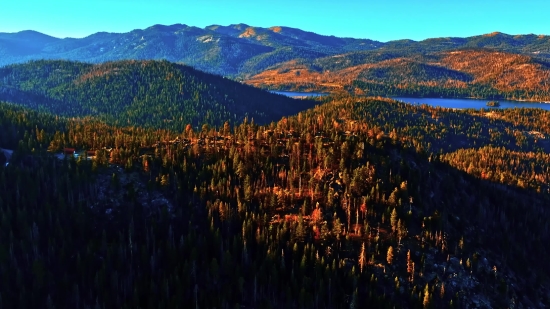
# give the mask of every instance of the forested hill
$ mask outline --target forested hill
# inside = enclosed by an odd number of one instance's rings
[[[343,38],[322,35],[294,28],[277,26],[268,28],[256,27],[244,24],[238,24],[225,26],[215,25],[202,28],[179,24],[168,26],[156,25],[143,29],[137,29],[127,33],[114,33],[98,32],[82,39],[67,38],[63,39],[55,38],[33,31],[24,31],[16,33],[0,33],[0,65],[17,63],[40,59],[63,59],[96,63],[129,59],[143,60],[160,59],[187,64],[201,70],[225,76],[242,77],[258,73],[272,66],[292,60],[303,60],[312,61],[324,57],[371,50],[384,53],[403,53],[407,56],[468,48],[487,48],[493,50],[534,56],[544,59],[550,58],[550,36],[540,35],[510,35],[498,32],[464,38],[434,38],[421,41],[405,40],[390,41],[385,43],[366,39]]]
[[[198,71],[190,67],[165,61],[130,61],[112,62],[96,65],[64,61],[33,61],[29,63],[9,66],[0,69],[0,99],[60,115],[73,117],[93,116],[114,124],[139,125],[183,131],[188,123],[194,126],[205,124],[220,126],[226,121],[241,122],[245,117],[258,123],[267,123],[314,106],[316,102],[305,100],[296,100],[274,94],[221,77]]]
[[[477,97],[482,98],[545,101],[550,101],[550,62],[530,56],[484,49],[463,49],[432,53],[407,55],[406,51],[378,51],[358,52],[322,58],[312,61],[290,61],[276,66],[248,79],[247,83],[260,87],[276,89],[295,90],[340,91],[345,90],[359,94],[374,95],[399,95],[425,97]]]
[[[6,167],[0,155],[0,306],[12,308],[494,308],[547,308],[550,303],[548,248],[550,233],[548,226],[550,192],[548,187],[550,112],[536,109],[454,110],[404,104],[386,99],[343,97],[263,127],[246,122],[203,131],[201,139],[193,131],[173,132],[151,128],[112,126],[93,120],[69,119],[31,111],[23,107],[0,103],[0,147],[14,150]],[[76,148],[80,157],[58,155],[65,147]]]

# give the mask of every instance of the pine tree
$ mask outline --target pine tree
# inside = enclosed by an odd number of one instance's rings
[[[360,271],[362,274],[366,263],[366,256],[365,247],[365,243],[363,242],[361,247],[361,251],[359,255],[358,262],[360,267]]]
[[[396,233],[397,231],[397,222],[398,224],[397,213],[396,208],[393,208],[393,210],[391,214],[390,221],[391,227],[393,232]]]
[[[160,182],[161,186],[166,187],[170,184],[169,175],[165,175],[167,174],[163,175],[162,174]]]
[[[394,250],[392,246],[389,246],[387,253],[387,263],[390,265],[392,265],[394,257]]]
[[[427,283],[424,289],[423,307],[426,308],[428,308],[430,304],[430,292],[428,283]]]
[[[407,255],[407,273],[409,274],[409,278],[411,278],[411,282],[414,272],[414,262],[412,262],[411,258],[411,254],[410,250],[408,250]]]

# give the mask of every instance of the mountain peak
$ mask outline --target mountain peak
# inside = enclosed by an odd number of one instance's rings
[[[243,30],[247,28],[248,28],[252,27],[248,25],[243,23],[238,23],[240,24],[232,24],[228,27],[231,27],[238,30]]]
[[[23,31],[12,33],[5,33],[19,39],[33,39],[31,40],[40,39],[57,39],[57,38],[32,30],[23,30]]]
[[[485,37],[489,37],[500,36],[504,35],[506,36],[508,35],[501,32],[496,31],[494,32],[483,35]]]
[[[216,24],[208,26],[203,29],[207,30],[214,31],[218,33],[235,37],[239,36],[242,32],[248,28],[250,28],[250,26],[246,24],[241,23],[239,24],[233,24],[226,26],[218,25]]]
[[[23,30],[19,32],[17,32],[17,34],[26,35],[46,35],[39,32],[32,30]]]
[[[156,24],[145,29],[148,30],[152,30],[167,31],[171,32],[179,30],[183,28],[188,28],[189,26],[182,24],[176,23],[178,24],[166,25]]]
[[[205,28],[206,30],[210,30],[214,31],[219,28],[223,26],[216,24],[212,24],[214,25],[206,26]]]
[[[257,32],[255,28],[253,27],[247,27],[244,32],[239,35],[240,38],[247,38],[252,37],[257,35]]]

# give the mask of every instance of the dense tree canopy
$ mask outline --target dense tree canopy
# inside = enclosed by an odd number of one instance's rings
[[[385,99],[343,97],[264,126],[248,121],[174,131],[136,126],[113,126],[91,118],[63,118],[8,104],[0,104],[0,147],[15,150],[8,166],[0,168],[0,301],[18,308],[45,306],[49,308],[226,307],[347,308],[351,307],[462,308],[478,302],[501,308],[516,304],[546,303],[548,264],[544,262],[550,235],[547,226],[549,196],[546,177],[549,164],[545,142],[549,112],[520,109],[486,112],[470,110],[458,111],[404,104]],[[58,154],[65,148],[76,148],[78,158]]]
[[[0,98],[28,106],[35,109],[70,117],[79,117],[92,116],[112,124],[125,125],[130,124],[158,128],[168,128],[175,131],[183,131],[188,123],[195,127],[205,123],[219,127],[226,121],[239,124],[245,117],[258,123],[263,124],[314,106],[315,102],[304,100],[296,100],[267,92],[220,77],[195,70],[189,67],[164,61],[127,61],[106,63],[98,65],[64,61],[33,61],[25,64],[9,66],[0,69]]]
[[[279,64],[247,79],[246,83],[265,88],[317,91],[346,92],[369,96],[453,97],[544,101],[550,101],[550,64],[548,60],[536,58],[530,55],[500,52],[492,49],[482,49],[478,48],[427,53],[418,52],[410,53],[406,49],[366,51],[322,58],[311,61],[301,59]]]

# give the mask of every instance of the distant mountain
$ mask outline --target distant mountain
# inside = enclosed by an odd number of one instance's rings
[[[494,51],[489,49],[463,49],[422,54],[408,54],[397,49],[390,51],[378,50],[374,51],[351,53],[321,58],[311,61],[291,61],[278,65],[249,78],[246,83],[263,88],[308,91],[349,91],[360,94],[375,95],[388,95],[464,97],[498,98],[522,100],[550,100],[550,61],[525,55]]]
[[[421,41],[403,40],[392,41],[385,44],[379,49],[385,51],[405,51],[410,54],[419,53],[426,53],[462,49],[483,48],[512,53],[526,54],[544,58],[550,58],[550,36],[529,34],[527,35],[510,35],[498,32],[464,38],[451,37],[443,38],[432,38]]]
[[[203,123],[219,126],[226,121],[240,123],[245,117],[258,123],[267,123],[278,120],[284,116],[291,115],[315,105],[315,101],[297,100],[274,94],[221,77],[202,72],[180,64],[176,64],[165,61],[128,61],[110,62],[95,65],[77,62],[42,60],[0,68],[0,100],[12,102],[59,115],[74,117],[94,116],[112,123],[122,125],[138,125],[183,131],[188,123],[199,127]]]
[[[242,24],[226,26],[210,26],[203,29],[180,24],[170,26],[156,25],[143,30],[136,30],[126,33],[110,33],[100,32],[81,39],[66,38],[60,39],[44,36],[39,39],[35,39],[39,34],[34,31],[32,36],[28,31],[17,33],[0,33],[0,65],[23,62],[33,59],[61,59],[97,63],[116,60],[133,59],[138,60],[153,59],[184,63],[205,71],[227,76],[233,76],[243,73],[256,73],[274,64],[299,57],[311,59],[352,51],[378,48],[382,43],[366,40],[317,35],[313,33],[286,27],[259,28]]]
[[[2,58],[1,63],[9,63],[11,59],[31,59],[38,56],[48,45],[56,43],[59,39],[34,31],[22,31],[17,33],[0,33],[0,58]]]
[[[141,60],[164,60],[183,63],[208,72],[226,76],[245,78],[291,60],[314,62],[332,56],[358,53],[360,57],[373,51],[387,55],[398,54],[402,56],[408,56],[469,48],[486,48],[505,52],[523,54],[543,59],[550,59],[550,36],[536,35],[518,35],[514,36],[501,33],[494,33],[466,38],[436,38],[420,41],[400,40],[384,43],[366,39],[341,38],[321,35],[293,28],[277,26],[268,28],[254,27],[244,24],[239,24],[226,26],[216,25],[200,28],[179,24],[169,26],[155,25],[146,29],[137,29],[127,33],[112,33],[100,32],[81,39],[66,38],[60,39],[31,31],[25,31],[17,33],[0,33],[0,65],[25,62],[32,59],[60,59],[96,63],[128,59]]]

